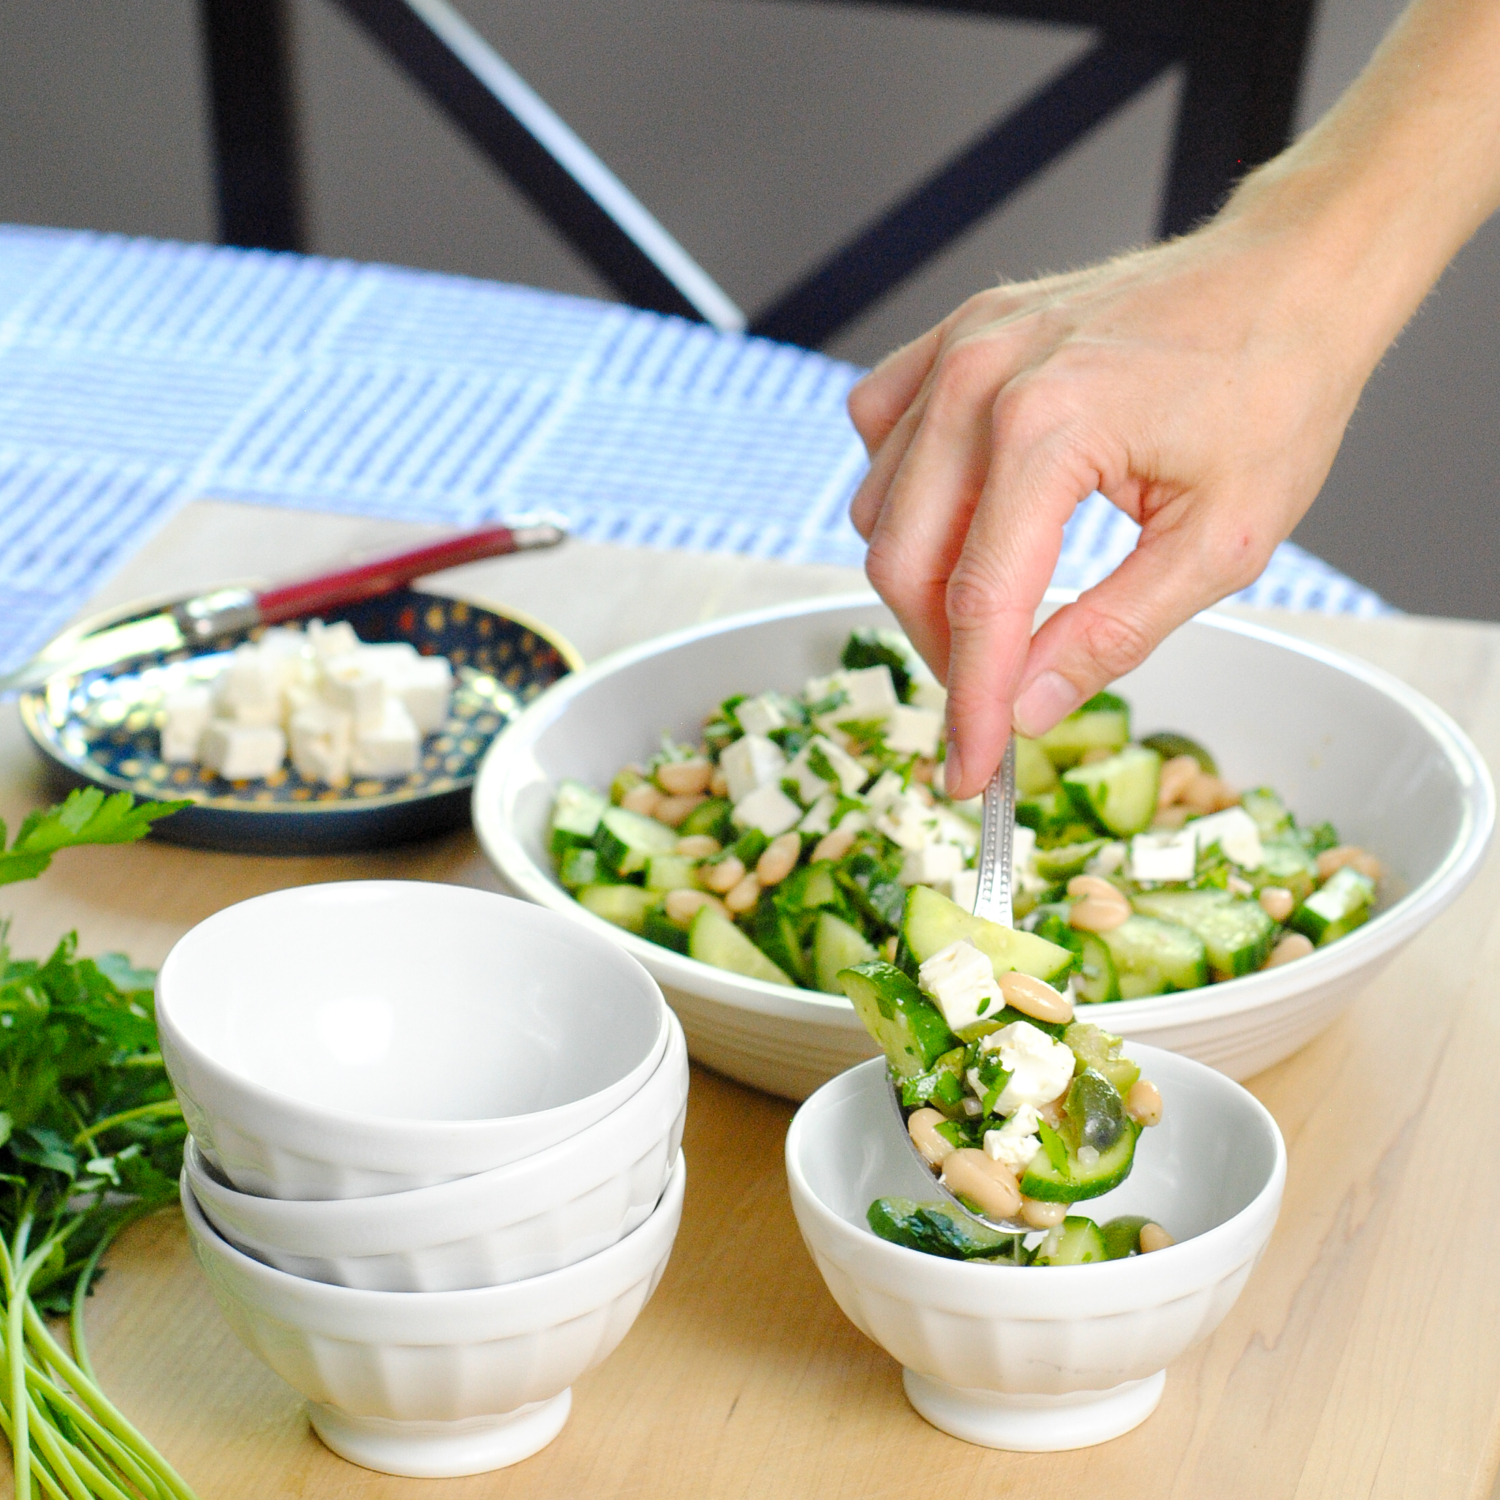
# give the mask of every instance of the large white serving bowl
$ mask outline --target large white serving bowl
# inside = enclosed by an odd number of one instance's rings
[[[288,1274],[342,1286],[390,1292],[440,1292],[499,1285],[555,1271],[598,1253],[635,1230],[655,1209],[678,1153],[685,1117],[689,1079],[687,1050],[680,1025],[669,1014],[670,1040],[659,1067],[635,1094],[604,1118],[567,1139],[516,1163],[427,1188],[366,1198],[319,1201],[271,1199],[237,1192],[215,1173],[189,1138],[183,1162],[194,1197],[218,1233],[243,1252]]]
[[[970,1264],[930,1256],[880,1239],[866,1227],[867,1208],[877,1196],[935,1201],[934,1182],[909,1151],[889,1105],[882,1059],[862,1064],[819,1089],[794,1116],[785,1148],[792,1203],[804,1239],[835,1301],[856,1326],[903,1365],[905,1391],[919,1414],[950,1434],[986,1446],[1031,1452],[1088,1446],[1118,1436],[1146,1420],[1161,1397],[1167,1364],[1216,1329],[1238,1296],[1268,1242],[1278,1213],[1286,1171],[1285,1147],[1274,1120],[1245,1089],[1200,1063],[1145,1045],[1128,1049],[1163,1094],[1164,1120],[1139,1138],[1133,1173],[1117,1190],[1076,1207],[1099,1224],[1119,1214],[1143,1214],[1160,1222],[1179,1242],[1153,1254],[1099,1264],[1055,1268]]]
[[[1182,626],[1116,688],[1132,703],[1138,732],[1171,728],[1197,737],[1214,752],[1227,779],[1240,786],[1272,785],[1305,821],[1333,820],[1343,838],[1373,850],[1391,871],[1381,911],[1356,933],[1296,963],[1188,993],[1118,1003],[1094,1018],[1117,1032],[1178,1050],[1243,1079],[1291,1054],[1323,1029],[1396,952],[1460,893],[1480,863],[1494,823],[1494,786],[1474,745],[1440,709],[1393,677],[1373,667],[1251,624],[1208,613]],[[476,831],[508,888],[555,911],[581,911],[555,875],[546,848],[547,819],[556,787],[566,777],[605,787],[622,764],[647,757],[664,732],[696,742],[705,715],[733,691],[800,690],[807,677],[832,669],[850,629],[895,624],[873,595],[802,602],[689,629],[612,656],[552,687],[497,738],[480,770],[473,801]],[[730,975],[583,915],[594,931],[611,936],[652,971],[684,1023],[693,1057],[742,1081],[796,1100],[874,1050],[845,999]]]
[[[593,1257],[558,1271],[499,1287],[436,1293],[396,1293],[350,1289],[293,1277],[241,1254],[217,1234],[199,1209],[184,1174],[181,1195],[194,1253],[226,1318],[245,1345],[309,1400],[312,1427],[333,1451],[368,1468],[419,1478],[481,1473],[520,1461],[549,1443],[568,1419],[572,1382],[607,1358],[625,1336],[665,1271],[681,1214],[686,1168],[679,1152],[665,1192],[651,1216],[630,1235]]]
[[[411,1190],[508,1165],[574,1135],[620,1107],[658,1067],[669,1037],[666,1008],[653,978],[613,942],[577,919],[487,892],[452,885],[382,881],[324,884],[277,891],[226,908],[192,928],[172,949],[157,976],[156,1013],[163,1056],[191,1131],[211,1164],[242,1192],[291,1199],[351,1198]]]

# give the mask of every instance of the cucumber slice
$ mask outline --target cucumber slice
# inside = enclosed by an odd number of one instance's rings
[[[1139,1066],[1121,1052],[1122,1039],[1091,1023],[1073,1022],[1065,1030],[1062,1039],[1085,1066],[1099,1072],[1111,1083],[1123,1100],[1140,1076]]]
[[[1255,901],[1238,898],[1223,891],[1210,889],[1197,891],[1160,891],[1138,895],[1132,903],[1140,914],[1178,924],[1197,934],[1204,942],[1208,965],[1215,978],[1226,979],[1252,972],[1262,967],[1276,939],[1277,925]]]
[[[1139,1253],[1139,1237],[1141,1229],[1152,1220],[1143,1215],[1126,1215],[1113,1218],[1100,1227],[1108,1259],[1120,1259]]]
[[[727,799],[710,798],[693,809],[677,830],[679,836],[706,835],[713,837],[723,844],[733,839],[734,831],[730,819],[732,805]]]
[[[1025,1264],[1022,1236],[1003,1234],[955,1211],[951,1205],[941,1203],[919,1204],[907,1199],[881,1198],[872,1202],[867,1212],[867,1222],[874,1233],[887,1241],[929,1254],[960,1260],[1007,1258]]]
[[[1123,699],[1103,691],[1091,699],[1040,738],[1039,743],[1055,767],[1062,769],[1076,765],[1088,750],[1103,747],[1115,752],[1127,744],[1130,737],[1129,709]]]
[[[857,928],[827,910],[818,912],[813,939],[813,969],[817,987],[824,992],[838,995],[845,993],[837,977],[840,970],[877,959],[878,953]]]
[[[814,911],[824,907],[841,908],[845,904],[834,876],[835,864],[831,861],[821,861],[794,871],[777,890],[777,903],[791,911]]]
[[[1082,842],[1057,846],[1047,849],[1037,848],[1033,861],[1038,875],[1052,883],[1065,881],[1083,872],[1087,864],[1104,846],[1107,841],[1101,837]]]
[[[1317,887],[1317,869],[1315,860],[1294,835],[1262,841],[1262,864],[1248,876],[1258,888],[1273,886],[1289,890],[1297,901],[1305,901]]]
[[[643,932],[646,911],[656,902],[656,895],[631,884],[598,884],[583,887],[576,892],[576,898],[587,910],[619,927],[638,934]]]
[[[1072,945],[1076,952],[1077,998],[1084,1003],[1107,1003],[1121,999],[1117,970],[1109,948],[1097,934],[1086,932],[1074,932]]]
[[[1292,835],[1295,828],[1294,820],[1279,796],[1269,788],[1262,787],[1245,792],[1241,798],[1241,804],[1254,821],[1263,842]]]
[[[560,784],[554,804],[549,825],[549,847],[554,857],[560,857],[569,848],[590,845],[593,839],[601,816],[610,803],[605,795],[578,781],[569,779]]]
[[[996,975],[1009,971],[1020,971],[1053,983],[1065,977],[1075,961],[1071,951],[1036,935],[996,924],[973,915],[929,887],[917,885],[907,891],[901,933],[918,965],[954,942],[964,938],[989,957]]]
[[[1292,915],[1289,925],[1321,946],[1343,936],[1368,919],[1376,892],[1376,881],[1346,865],[1334,873],[1322,887],[1303,902]]]
[[[1188,736],[1176,732],[1164,731],[1142,737],[1139,743],[1158,752],[1164,761],[1184,754],[1192,756],[1205,774],[1217,776],[1218,768],[1213,755],[1200,743]]]
[[[803,942],[803,926],[794,914],[782,909],[772,892],[763,892],[747,921],[748,933],[754,945],[782,971],[792,976],[798,985],[806,986],[812,983],[812,970]]]
[[[711,907],[704,906],[694,917],[688,936],[688,953],[693,958],[724,970],[767,982],[794,987],[794,981],[729,920]]]
[[[662,893],[678,889],[689,889],[696,888],[695,870],[698,862],[690,857],[673,853],[650,856],[646,868],[646,889]]]
[[[921,996],[916,984],[894,965],[876,959],[842,970],[837,977],[865,1028],[884,1051],[894,1073],[904,1080],[929,1071],[938,1059],[958,1044],[940,1011]]]
[[[1104,1237],[1098,1226],[1086,1217],[1068,1215],[1062,1224],[1050,1231],[1038,1247],[1030,1264],[1036,1266],[1068,1266],[1102,1262],[1110,1258]]]
[[[1121,999],[1133,999],[1200,987],[1208,982],[1208,968],[1204,941],[1195,933],[1175,923],[1133,914],[1122,925],[1100,935],[1114,960]]]
[[[1058,784],[1057,771],[1040,742],[1017,735],[1015,739],[1017,789],[1021,797],[1028,798],[1053,790]]]
[[[1079,766],[1064,773],[1062,783],[1077,810],[1117,836],[1129,837],[1148,828],[1156,813],[1161,758],[1156,751],[1140,746],[1129,746],[1117,754],[1086,766]]]
[[[1069,1088],[1063,1109],[1070,1147],[1075,1149],[1086,1146],[1102,1153],[1113,1147],[1129,1124],[1122,1098],[1110,1081],[1094,1068],[1087,1068],[1077,1074]]]
[[[903,1106],[908,1109],[931,1105],[951,1117],[964,1118],[963,1101],[967,1095],[964,1080],[964,1063],[967,1051],[966,1047],[958,1047],[942,1055],[930,1070],[902,1081],[901,1094]]]
[[[644,870],[651,856],[673,853],[678,835],[675,830],[644,815],[611,805],[601,814],[594,838],[595,845],[605,866],[614,874],[625,875]]]
[[[570,847],[563,850],[559,865],[559,879],[566,888],[576,891],[584,886],[602,882],[607,879],[607,872],[602,869],[597,851],[591,847]]]
[[[1139,1126],[1132,1121],[1127,1121],[1127,1128],[1109,1149],[1099,1154],[1097,1160],[1090,1163],[1081,1162],[1070,1146],[1061,1169],[1054,1165],[1046,1150],[1038,1150],[1022,1175],[1020,1185],[1023,1194],[1037,1200],[1071,1203],[1103,1194],[1116,1186],[1130,1174]]]

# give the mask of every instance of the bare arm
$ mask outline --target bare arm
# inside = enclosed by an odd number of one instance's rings
[[[1493,0],[1415,0],[1343,100],[1296,145],[1246,178],[1217,217],[1191,235],[1083,271],[980,293],[853,388],[849,410],[872,458],[850,514],[870,545],[866,571],[950,692],[949,789],[960,798],[978,792],[995,769],[1010,727],[1038,735],[1109,681],[1136,665],[1181,621],[1254,579],[1318,494],[1361,390],[1378,360],[1458,249],[1500,203],[1500,4]],[[1064,524],[1079,501],[1096,488],[1143,526],[1137,547],[1113,574],[1031,634],[1032,618],[1058,558]]]

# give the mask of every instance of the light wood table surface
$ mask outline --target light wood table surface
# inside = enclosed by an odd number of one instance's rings
[[[969,1446],[931,1429],[905,1404],[897,1365],[844,1321],[800,1242],[787,1198],[781,1148],[793,1107],[695,1068],[685,1147],[690,1170],[683,1226],[665,1279],[632,1333],[605,1365],[576,1384],[572,1419],[552,1446],[514,1469],[457,1481],[410,1481],[373,1474],[336,1459],[310,1434],[298,1397],[239,1345],[219,1316],[174,1212],[136,1226],[115,1250],[87,1316],[102,1383],[206,1499],[616,1496],[992,1500],[996,1497],[1490,1497],[1500,1463],[1500,871],[1493,859],[1458,903],[1409,947],[1337,1023],[1301,1053],[1251,1082],[1286,1135],[1291,1160],[1282,1217],[1267,1255],[1219,1332],[1171,1366],[1162,1406],[1139,1430],[1101,1447],[1063,1455],[1010,1455]],[[153,967],[185,929],[228,903],[283,886],[334,879],[398,876],[497,887],[471,835],[363,856],[282,859],[206,853],[157,844],[63,853],[41,881],[4,890],[14,952],[38,955],[74,927],[86,953],[118,949]],[[566,634],[589,657],[686,623],[795,598],[863,587],[856,572],[573,544],[551,553],[474,565],[445,576],[438,587],[531,612]],[[134,558],[90,607],[257,574],[280,576],[427,534],[430,528],[201,502],[182,513]],[[1500,627],[1414,619],[1369,621],[1260,614],[1283,630],[1374,660],[1434,698],[1500,763]],[[0,814],[10,823],[54,793],[9,704],[0,709]]]

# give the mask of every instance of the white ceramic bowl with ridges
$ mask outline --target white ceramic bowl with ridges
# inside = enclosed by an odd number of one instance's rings
[[[1070,1267],[1016,1267],[948,1261],[884,1241],[866,1227],[867,1206],[879,1196],[934,1201],[933,1183],[906,1147],[888,1101],[883,1060],[870,1060],[823,1086],[798,1109],[787,1138],[786,1160],[793,1207],[805,1241],[835,1301],[856,1326],[903,1365],[906,1394],[921,1415],[953,1435],[988,1447],[1048,1452],[1091,1445],[1120,1435],[1147,1419],[1161,1397],[1167,1364],[1215,1330],[1240,1293],[1269,1241],[1281,1201],[1287,1158],[1273,1118],[1246,1090],[1203,1064],[1144,1045],[1127,1048],[1162,1092],[1164,1120],[1141,1136],[1132,1175],[1118,1188],[1075,1209],[1100,1224],[1119,1214],[1143,1214],[1160,1222],[1179,1242],[1167,1249],[1118,1261]]]
[[[625,1337],[665,1270],[681,1215],[686,1167],[679,1153],[665,1192],[652,1215],[635,1232],[593,1257],[549,1274],[498,1287],[436,1293],[393,1293],[336,1287],[287,1275],[240,1253],[218,1235],[201,1212],[183,1175],[182,1200],[194,1253],[226,1318],[244,1344],[310,1401],[313,1428],[334,1452],[368,1468],[417,1478],[483,1473],[521,1461],[549,1443],[568,1419],[572,1382],[607,1358]]]
[[[190,1138],[183,1161],[194,1196],[215,1229],[236,1248],[288,1274],[342,1286],[392,1292],[440,1292],[499,1285],[555,1271],[598,1253],[634,1231],[654,1210],[679,1152],[690,1080],[682,1027],[669,1015],[671,1038],[660,1065],[639,1091],[599,1122],[535,1155],[496,1170],[417,1190],[368,1198],[319,1201],[270,1199],[237,1192],[213,1172]]]
[[[1473,744],[1440,709],[1384,671],[1252,624],[1208,613],[1181,627],[1115,689],[1131,702],[1137,732],[1177,729],[1207,744],[1232,784],[1273,786],[1305,823],[1332,820],[1344,839],[1375,851],[1391,873],[1379,913],[1357,932],[1296,963],[1187,993],[1112,1004],[1093,1018],[1117,1032],[1187,1053],[1240,1079],[1291,1054],[1322,1030],[1411,938],[1454,900],[1478,868],[1494,825],[1494,786]],[[651,970],[683,1022],[693,1057],[744,1082],[796,1100],[874,1050],[845,999],[734,976],[624,932],[582,910],[557,880],[546,847],[547,820],[556,787],[566,777],[605,787],[622,764],[648,756],[664,731],[695,741],[706,714],[732,692],[799,691],[807,678],[831,670],[851,629],[895,623],[872,595],[804,602],[695,627],[617,654],[553,686],[497,738],[480,770],[473,802],[475,825],[487,854],[510,889],[553,910],[577,913],[597,932],[610,936]]]
[[[670,1029],[657,983],[637,962],[571,912],[553,913],[493,893],[438,883],[370,881],[305,886],[269,893],[227,908],[193,927],[170,951],[158,974],[156,1010],[162,1053],[192,1134],[213,1166],[242,1192],[289,1199],[354,1198],[416,1189],[508,1165],[566,1139],[608,1115],[641,1087],[661,1062]]]

